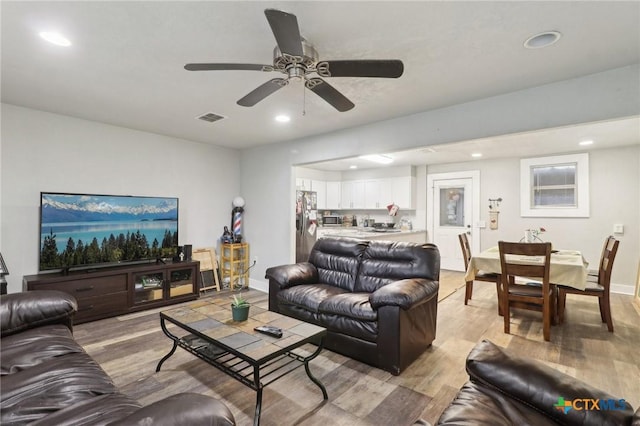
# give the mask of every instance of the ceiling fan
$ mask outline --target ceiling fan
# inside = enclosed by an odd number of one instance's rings
[[[259,86],[238,101],[239,105],[247,107],[253,106],[289,83],[291,79],[303,80],[306,87],[341,112],[347,111],[355,107],[351,101],[323,79],[330,77],[363,77],[398,78],[403,74],[404,66],[401,60],[342,60],[320,61],[318,53],[311,43],[301,37],[296,16],[276,9],[266,9],[265,14],[277,42],[273,55],[273,65],[228,63],[187,63],[184,68],[191,71],[230,70],[245,70],[269,72],[278,71],[286,76],[274,78]]]

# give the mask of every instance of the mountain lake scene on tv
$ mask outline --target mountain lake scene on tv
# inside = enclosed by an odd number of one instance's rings
[[[172,257],[178,244],[178,198],[89,195],[51,194],[42,194],[41,202],[40,270],[76,266]]]

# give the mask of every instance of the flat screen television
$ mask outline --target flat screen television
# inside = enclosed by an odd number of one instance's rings
[[[178,198],[164,197],[127,196],[41,192],[40,215],[40,244],[39,271],[58,269],[65,271],[129,262],[138,262],[174,258],[178,250]]]

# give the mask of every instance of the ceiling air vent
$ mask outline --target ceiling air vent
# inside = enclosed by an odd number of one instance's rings
[[[197,117],[197,119],[213,123],[220,120],[225,118],[226,117],[210,112]]]

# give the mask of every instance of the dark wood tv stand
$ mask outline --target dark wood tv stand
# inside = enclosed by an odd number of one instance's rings
[[[73,323],[82,323],[142,310],[196,299],[199,294],[199,261],[186,262],[150,263],[75,271],[65,273],[46,273],[23,276],[23,291],[44,290],[62,290],[74,296],[78,303],[78,310]]]

